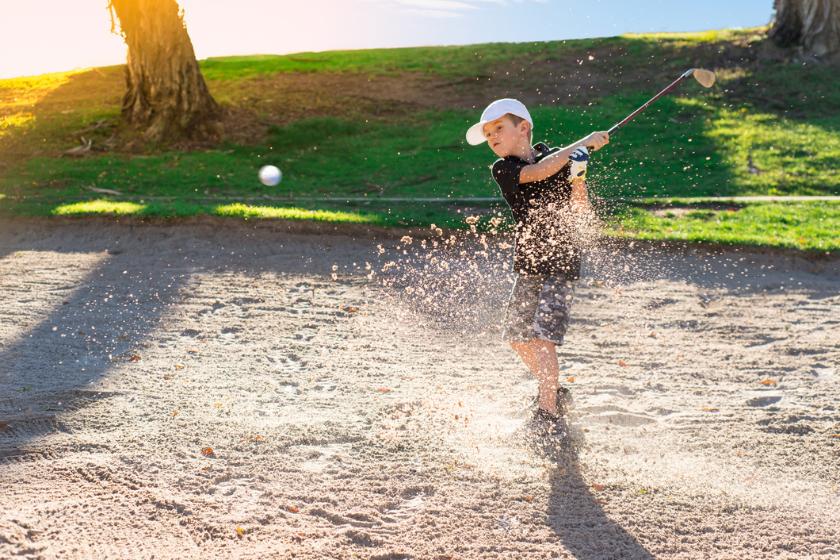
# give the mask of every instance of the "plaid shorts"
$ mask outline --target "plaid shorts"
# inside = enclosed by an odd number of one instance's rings
[[[508,341],[529,342],[534,338],[551,342],[558,345],[562,344],[569,324],[575,282],[567,281],[563,275],[550,276],[517,274],[514,286],[509,301],[504,326],[504,339]]]

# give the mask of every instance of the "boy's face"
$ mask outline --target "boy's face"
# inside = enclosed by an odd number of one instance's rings
[[[527,121],[522,121],[518,126],[513,124],[513,122],[506,114],[505,116],[485,124],[483,130],[489,146],[498,157],[505,157],[509,155],[514,155],[530,148],[528,137],[528,125]]]

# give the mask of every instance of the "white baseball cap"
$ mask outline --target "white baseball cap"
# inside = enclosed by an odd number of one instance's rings
[[[533,121],[526,107],[520,102],[514,99],[504,98],[495,101],[488,106],[481,115],[480,121],[469,128],[466,134],[466,138],[469,144],[474,145],[478,145],[486,141],[483,128],[486,123],[491,122],[507,114],[513,114],[527,121],[533,126]]]

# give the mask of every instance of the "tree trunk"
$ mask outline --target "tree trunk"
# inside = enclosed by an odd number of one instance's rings
[[[840,0],[776,0],[776,15],[774,24],[769,33],[769,37],[776,43],[783,47],[801,44],[806,54],[829,61],[840,61]]]
[[[197,140],[214,138],[221,135],[220,110],[207,88],[195,57],[195,53],[185,26],[182,11],[175,0],[110,0],[108,6],[111,11],[113,32],[116,18],[119,22],[120,31],[128,47],[126,74],[127,89],[122,104],[122,118],[129,123],[146,127],[145,137],[152,141],[174,141],[185,137]]]

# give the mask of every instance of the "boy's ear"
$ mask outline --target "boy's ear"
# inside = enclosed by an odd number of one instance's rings
[[[523,119],[520,123],[520,132],[527,136],[531,126],[527,121]]]

